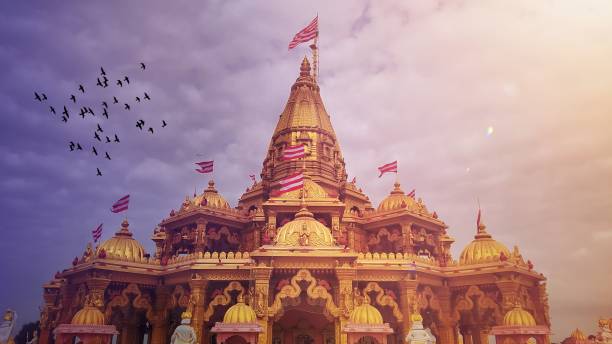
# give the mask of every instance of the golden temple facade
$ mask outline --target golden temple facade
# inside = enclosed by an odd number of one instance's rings
[[[454,241],[447,232],[448,226],[420,200],[407,195],[397,182],[386,198],[375,208],[357,184],[348,181],[342,152],[306,57],[271,139],[259,181],[247,189],[232,209],[212,181],[200,195],[188,197],[153,230],[154,252],[149,255],[132,235],[126,220],[113,237],[94,249],[90,246],[84,254],[44,286],[44,307],[41,313],[41,344],[53,343],[53,330],[76,319],[81,324],[114,325],[118,332],[114,341],[121,344],[142,343],[165,344],[185,314],[189,315],[199,343],[219,343],[215,330],[227,324],[252,324],[259,344],[314,344],[349,343],[349,338],[360,338],[360,343],[368,343],[361,331],[377,333],[370,342],[403,343],[414,318],[420,319],[440,343],[486,344],[492,327],[505,324],[504,318],[523,316],[532,325],[550,327],[545,278],[524,260],[516,247],[512,250],[494,239],[482,223],[477,229],[474,240],[466,246],[457,260],[450,255],[450,248]],[[305,178],[303,188],[275,197],[272,191],[279,180],[303,169]],[[285,146],[305,144],[306,160],[288,161],[280,159]],[[241,342],[236,337],[230,337],[223,342]]]

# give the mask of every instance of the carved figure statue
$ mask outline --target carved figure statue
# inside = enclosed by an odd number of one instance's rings
[[[189,312],[183,312],[181,316],[181,325],[178,326],[173,333],[171,339],[171,344],[193,344],[197,343],[197,339],[195,331],[191,325],[191,320],[192,314]]]
[[[598,320],[598,330],[595,341],[599,344],[612,344],[612,331],[611,327],[612,323],[612,319],[603,319],[603,318]]]
[[[6,343],[11,339],[12,341],[11,333],[15,325],[16,319],[16,314],[12,309],[7,309],[5,312],[1,322],[0,323],[0,343]]]

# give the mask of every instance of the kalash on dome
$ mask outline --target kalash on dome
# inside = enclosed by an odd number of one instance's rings
[[[308,60],[304,58],[285,107],[274,130],[261,173],[261,180],[247,189],[233,209],[222,196],[212,180],[199,196],[188,197],[153,230],[152,236],[156,249],[149,255],[132,235],[126,220],[112,239],[88,251],[44,286],[44,307],[41,314],[40,344],[52,343],[55,328],[76,320],[115,326],[112,343],[169,343],[178,326],[189,326],[194,329],[197,343],[244,342],[266,344],[314,343],[403,343],[415,319],[422,319],[422,326],[434,336],[437,343],[486,344],[493,328],[508,325],[508,319],[528,319],[525,324],[511,326],[550,328],[545,277],[532,269],[532,264],[524,260],[516,247],[512,251],[495,240],[482,222],[475,230],[475,236],[456,260],[450,254],[452,239],[447,231],[447,225],[419,199],[406,194],[397,182],[386,198],[375,208],[356,183],[348,181],[342,152]],[[304,173],[304,188],[277,196],[272,191],[278,181],[302,169]],[[306,158],[290,162],[280,158],[285,146],[305,145]],[[85,321],[83,308],[94,317]],[[549,342],[548,334],[544,330],[542,342]]]

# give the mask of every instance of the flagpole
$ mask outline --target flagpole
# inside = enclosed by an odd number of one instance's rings
[[[313,78],[316,84],[318,77],[319,60],[318,43],[318,31],[317,34],[314,39],[314,42],[310,47],[312,51],[313,59]]]

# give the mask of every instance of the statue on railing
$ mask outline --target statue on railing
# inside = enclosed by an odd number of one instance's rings
[[[0,344],[10,343],[14,342],[12,336],[11,338],[11,333],[15,325],[17,316],[15,312],[11,309],[7,309],[4,314],[3,318],[0,322]]]
[[[188,311],[182,313],[181,318],[182,318],[181,323],[175,330],[171,338],[171,344],[193,344],[197,343],[197,337],[195,331],[191,325],[191,320],[192,314]]]

